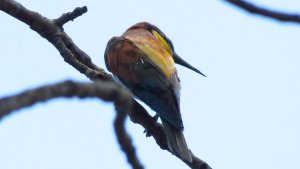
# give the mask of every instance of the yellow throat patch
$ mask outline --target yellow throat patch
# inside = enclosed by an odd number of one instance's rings
[[[174,61],[172,57],[173,54],[171,48],[161,35],[155,31],[152,31],[153,35],[149,32],[142,35],[138,36],[125,35],[125,37],[133,42],[140,50],[144,52],[155,66],[159,67],[162,72],[166,77],[170,79],[171,75],[175,73],[176,69],[175,68]]]

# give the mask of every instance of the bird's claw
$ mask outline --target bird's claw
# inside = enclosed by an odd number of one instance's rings
[[[145,130],[144,131],[143,133],[146,133],[146,137],[151,137],[152,135],[149,131]],[[155,122],[157,122],[158,118],[159,118],[158,114],[156,114],[152,117]]]

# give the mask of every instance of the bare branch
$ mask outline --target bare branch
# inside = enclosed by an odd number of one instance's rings
[[[140,164],[140,162],[137,157],[135,152],[135,148],[132,144],[132,141],[129,135],[126,133],[124,125],[127,115],[125,111],[123,110],[129,110],[128,107],[130,107],[131,109],[132,103],[133,102],[126,102],[122,101],[124,102],[117,102],[115,103],[116,111],[118,112],[118,116],[115,118],[114,125],[115,131],[118,137],[117,138],[122,150],[127,153],[127,159],[130,164],[136,169],[141,169],[145,168]],[[124,107],[125,105],[125,109]]]
[[[87,12],[87,7],[85,6],[83,7],[79,7],[75,8],[72,12],[69,12],[64,14],[60,17],[56,19],[56,22],[59,27],[61,27],[66,23],[70,21],[72,21],[76,18]]]
[[[102,82],[98,81],[94,83],[76,83],[72,81],[66,81],[56,84],[43,86],[35,89],[25,91],[21,93],[14,96],[11,96],[0,99],[0,120],[5,116],[13,112],[22,108],[28,107],[39,102],[43,102],[54,98],[61,97],[67,97],[67,98],[76,96],[80,98],[97,97],[106,101],[121,102],[126,104],[130,101],[125,102],[123,98],[127,98],[127,101],[131,95],[128,92],[128,91],[121,88],[112,82]]]
[[[35,31],[54,45],[66,62],[93,81],[99,80],[114,81],[111,75],[107,73],[102,69],[98,67],[92,62],[90,57],[75,44],[70,37],[66,34],[62,28],[63,24],[64,24],[69,20],[75,19],[77,15],[72,16],[72,17],[67,14],[62,15],[60,18],[64,18],[64,16],[68,16],[69,19],[56,19],[52,20],[45,17],[36,12],[28,10],[23,6],[15,1],[11,0],[0,0],[0,10],[1,10],[23,22],[30,26],[30,28]],[[149,113],[137,102],[134,99],[132,109],[129,113],[130,118],[132,122],[137,123],[141,125],[152,135],[156,142],[162,149],[167,150],[171,152],[168,148],[165,133],[162,125],[155,121]],[[209,169],[210,167],[206,163],[195,156],[193,156],[193,161],[194,162],[190,163],[179,158],[193,169]],[[72,13],[69,15],[73,15]]]
[[[243,0],[224,0],[249,12],[255,14],[256,14],[270,18],[281,21],[286,22],[291,22],[300,23],[300,15],[298,14],[289,14],[281,12],[274,11],[261,7],[255,5],[250,3]]]
[[[62,25],[58,25],[56,20],[52,20],[45,17],[36,12],[28,10],[23,6],[17,2],[12,0],[2,0],[0,3],[0,10],[1,10],[23,22],[30,26],[30,28],[37,32],[39,34],[46,39],[55,46],[60,53],[64,60],[75,68],[81,73],[85,75],[92,80],[102,79],[103,80],[112,80],[112,77],[103,70],[92,63],[90,57],[84,52],[77,47],[77,46],[67,34],[61,28]]]
[[[71,81],[66,81],[56,84],[43,86],[35,89],[28,90],[14,96],[10,96],[5,98],[0,99],[0,120],[4,117],[10,114],[14,111],[27,107],[31,106],[37,103],[42,102],[48,101],[52,99],[62,97],[69,98],[73,97],[86,98],[95,97],[106,101],[110,101],[114,102],[116,107],[117,113],[115,121],[115,128],[118,141],[127,157],[128,161],[134,169],[142,169],[143,167],[140,162],[135,152],[135,148],[132,144],[130,136],[127,133],[124,126],[126,115],[131,109],[132,103],[132,98],[130,92],[112,82],[102,82],[98,81],[94,83],[78,83]]]

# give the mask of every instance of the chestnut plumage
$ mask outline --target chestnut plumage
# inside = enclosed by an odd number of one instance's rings
[[[168,147],[171,152],[187,161],[192,162],[192,158],[184,137],[183,132],[184,128],[180,111],[180,83],[175,66],[175,62],[190,69],[204,76],[200,71],[192,66],[181,58],[176,54],[172,43],[160,29],[150,23],[142,22],[134,25],[129,28],[119,37],[113,37],[108,43],[104,55],[106,67],[113,74],[115,78],[125,86],[139,99],[145,103],[158,114],[161,119],[167,137]]]

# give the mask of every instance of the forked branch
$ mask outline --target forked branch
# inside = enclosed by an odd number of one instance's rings
[[[115,128],[117,139],[122,149],[126,155],[128,161],[134,169],[143,169],[143,167],[138,159],[133,145],[130,137],[127,133],[124,126],[126,114],[130,112],[132,107],[132,100],[131,93],[123,88],[120,87],[114,83],[110,82],[102,82],[98,81],[94,83],[78,83],[71,81],[65,81],[60,83],[49,85],[44,86],[37,88],[25,91],[19,94],[12,96],[7,97],[0,99],[0,120],[14,111],[24,108],[29,107],[37,103],[48,101],[57,98],[62,97],[67,98],[78,97],[83,99],[86,98],[96,97],[102,100],[114,102],[116,107],[117,113],[115,120],[116,123]]]

